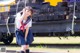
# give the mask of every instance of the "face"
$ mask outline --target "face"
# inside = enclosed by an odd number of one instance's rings
[[[26,10],[26,14],[29,16],[33,15],[32,14],[30,10]]]
[[[28,9],[24,8],[23,11],[23,13],[27,16],[32,16],[32,11]]]

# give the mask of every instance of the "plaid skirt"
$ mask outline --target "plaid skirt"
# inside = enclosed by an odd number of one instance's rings
[[[25,41],[25,32],[21,31],[22,30],[17,29],[15,34],[16,36],[16,41],[18,45],[30,45],[34,40],[33,35],[31,29],[29,29],[28,35]]]

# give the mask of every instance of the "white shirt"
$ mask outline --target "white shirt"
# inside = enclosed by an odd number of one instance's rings
[[[23,14],[22,16],[19,12],[18,14],[17,12],[15,20],[15,25],[17,29],[20,29],[21,25],[20,19],[21,21]],[[32,27],[32,19],[26,24],[25,28],[26,30],[26,27]]]

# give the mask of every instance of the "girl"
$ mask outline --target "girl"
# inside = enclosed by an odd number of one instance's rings
[[[22,46],[21,47],[21,49],[20,53],[29,53],[29,46],[33,41],[33,35],[30,28],[32,25],[32,17],[31,17],[33,13],[33,11],[32,7],[28,6],[26,6],[21,12],[17,13],[16,19],[15,19],[16,33],[16,38],[18,45]]]

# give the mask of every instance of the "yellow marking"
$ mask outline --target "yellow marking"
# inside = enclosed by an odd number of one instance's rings
[[[3,12],[10,11],[10,7],[11,5],[15,5],[16,3],[15,4],[16,0],[15,0],[6,5],[4,4],[0,4],[0,12]]]
[[[51,7],[52,6],[56,6],[58,2],[62,2],[62,0],[45,0],[45,2],[50,2]]]

